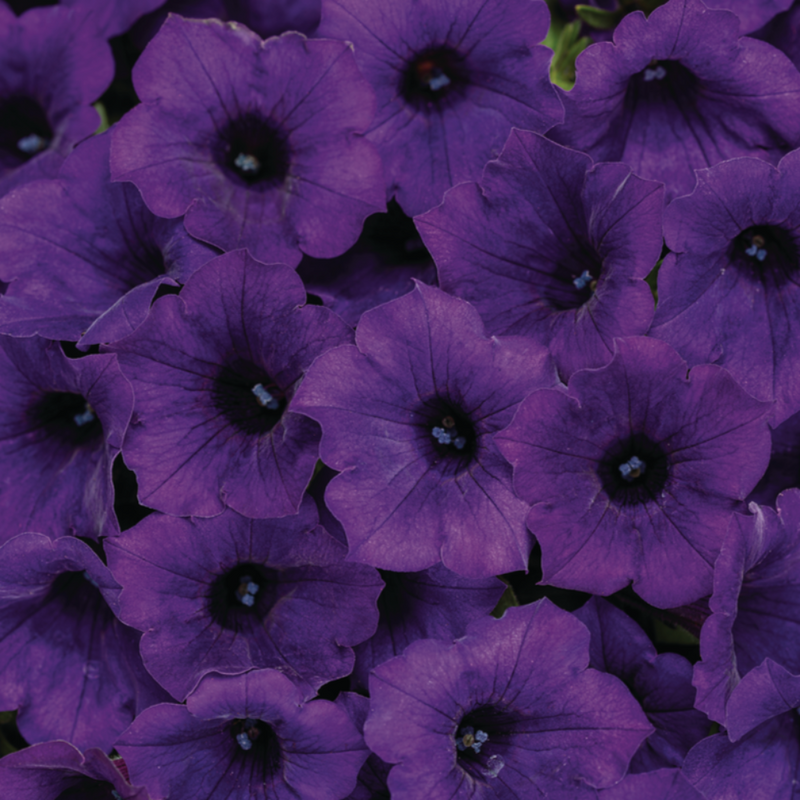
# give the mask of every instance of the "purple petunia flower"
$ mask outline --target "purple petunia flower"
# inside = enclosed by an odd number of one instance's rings
[[[618,676],[642,706],[648,720],[656,728],[633,757],[629,769],[630,773],[641,773],[682,766],[686,754],[694,744],[707,734],[709,722],[705,715],[694,708],[695,690],[691,684],[692,666],[686,659],[675,653],[658,653],[642,629],[622,611],[598,597],[593,597],[573,614],[589,628],[592,637],[590,647],[590,667]]]
[[[19,533],[34,530],[54,537],[69,534],[93,538],[115,534],[119,529],[113,506],[112,465],[121,448],[133,406],[132,388],[120,371],[115,355],[100,354],[69,360],[57,342],[0,336],[0,405],[4,409],[0,422],[0,514],[3,520],[0,543]]]
[[[498,154],[512,126],[542,133],[564,118],[562,108],[549,81],[548,66],[552,52],[536,44],[547,35],[548,7],[538,0],[463,0],[459,3],[398,0],[389,6],[368,0],[322,0],[322,19],[316,35],[353,41],[359,67],[375,89],[378,99],[378,113],[366,136],[377,145],[384,160],[389,197],[395,195],[404,212],[413,216],[438,205],[445,190],[460,182],[477,178],[486,161]]]
[[[800,720],[795,710],[765,722],[737,742],[733,742],[723,733],[709,737],[698,743],[687,756],[683,773],[688,781],[693,785],[709,800],[762,800],[796,800],[798,782],[800,778]]]
[[[183,700],[207,672],[236,675],[254,668],[278,668],[290,675],[309,697],[323,684],[351,673],[354,661],[352,647],[372,636],[379,616],[375,606],[382,585],[376,571],[364,565],[344,565],[346,550],[319,525],[313,501],[306,499],[297,517],[253,521],[228,511],[210,520],[182,519],[153,514],[131,530],[107,542],[110,569],[123,588],[120,600],[120,618],[144,633],[141,650],[147,669],[176,697]]]
[[[739,156],[755,156],[773,162],[800,144],[800,74],[783,54],[761,41],[738,37],[739,19],[731,12],[710,10],[699,0],[671,0],[646,18],[640,11],[626,16],[615,29],[614,40],[589,46],[576,60],[577,81],[572,92],[558,91],[565,106],[565,122],[547,135],[558,142],[588,153],[597,161],[623,161],[639,176],[664,182],[668,199],[691,192],[695,184],[694,171]]]
[[[66,8],[33,8],[18,18],[6,7],[0,4],[0,196],[25,183],[40,178],[54,177],[67,154],[79,141],[93,133],[100,123],[99,115],[90,105],[111,83],[114,68],[111,50],[92,25],[86,24],[85,13]]]
[[[139,651],[139,634],[116,619],[120,587],[89,546],[74,537],[49,538],[37,533],[23,533],[0,547],[0,675],[0,708],[19,710],[17,721],[21,734],[31,743],[64,738],[80,748],[97,747],[107,750],[140,710],[168,698],[143,667]]]
[[[514,130],[498,160],[489,163],[479,184],[465,184],[448,191],[443,204],[415,221],[438,266],[441,287],[472,302],[480,312],[489,333],[497,335],[524,334],[548,344],[564,381],[577,369],[601,366],[611,360],[614,337],[647,333],[654,310],[651,290],[643,280],[655,265],[662,250],[661,221],[663,185],[637,178],[625,164],[592,164],[590,157],[557,145],[536,134]]]
[[[751,504],[752,516],[735,516],[715,567],[714,590],[710,600],[711,615],[701,629],[700,642],[702,661],[695,665],[694,683],[698,691],[697,706],[711,718],[725,725],[732,740],[737,740],[763,721],[800,705],[800,615],[796,598],[800,582],[800,490],[792,489],[781,494],[777,501],[777,512]]]
[[[137,62],[132,74],[141,103],[130,112],[112,130],[111,173],[115,180],[134,182],[147,205],[158,217],[184,216],[189,233],[226,251],[246,246],[256,259],[297,265],[303,252],[323,259],[339,255],[355,242],[365,216],[384,209],[381,161],[373,145],[357,134],[366,128],[374,113],[374,93],[358,72],[349,43],[311,40],[293,32],[264,41],[243,26],[211,20],[194,21],[171,15]]]
[[[319,699],[304,703],[302,693],[284,676],[272,670],[258,670],[235,678],[208,676],[188,699],[186,705],[160,704],[141,714],[118,741],[117,748],[124,758],[134,782],[144,784],[154,797],[178,797],[226,800],[269,797],[278,800],[339,800],[354,788],[358,772],[368,753],[360,733],[341,704]]]
[[[697,173],[698,184],[692,195],[674,201],[665,212],[665,239],[671,252],[665,259],[658,276],[659,298],[651,335],[670,342],[691,365],[713,362],[727,368],[749,393],[762,400],[776,400],[770,422],[775,426],[800,409],[800,382],[795,378],[800,368],[800,289],[795,278],[800,266],[800,210],[796,204],[800,185],[800,151],[783,158],[777,169],[757,159],[735,159]]]
[[[348,559],[395,571],[417,572],[439,562],[458,574],[478,578],[526,567],[532,543],[523,523],[528,506],[512,493],[510,469],[493,443],[492,435],[509,422],[517,405],[529,391],[556,383],[552,360],[544,348],[527,338],[486,339],[478,313],[467,303],[419,282],[412,293],[363,314],[356,330],[356,346],[339,347],[320,357],[310,368],[295,397],[294,408],[320,422],[323,430],[320,452],[323,462],[342,473],[326,488],[326,503],[345,529],[350,549]]]
[[[145,318],[158,288],[182,285],[195,270],[218,252],[188,237],[181,220],[157,219],[146,207],[134,186],[111,183],[108,163],[109,137],[108,133],[85,141],[67,158],[56,181],[40,181],[24,187],[0,201],[0,250],[3,254],[0,279],[10,284],[0,302],[0,328],[18,337],[36,333],[53,338],[80,341],[80,346],[117,341],[134,330]]]
[[[434,640],[415,641],[403,655],[375,668],[370,679],[371,705],[364,736],[371,750],[394,766],[387,780],[393,800],[491,798],[527,800],[532,797],[594,798],[594,789],[611,786],[621,779],[636,748],[652,730],[639,706],[617,678],[588,668],[589,635],[584,625],[545,599],[532,605],[508,609],[501,620],[490,618],[472,623],[465,637],[452,644]]]
[[[380,617],[377,630],[372,637],[355,648],[356,662],[352,680],[355,688],[366,690],[368,685],[368,674],[373,668],[395,656],[401,655],[407,646],[419,639],[439,639],[449,642],[463,635],[470,621],[487,615],[495,608],[505,589],[504,583],[495,578],[467,579],[454,574],[440,564],[420,572],[406,573],[382,571],[381,576],[385,584],[378,601]]]
[[[770,406],[747,395],[726,371],[713,365],[696,366],[687,377],[687,365],[668,345],[653,339],[634,337],[616,341],[617,351],[611,363],[602,369],[578,371],[570,380],[568,393],[559,389],[534,392],[522,404],[511,425],[496,437],[499,449],[514,466],[514,488],[532,507],[527,524],[541,545],[544,582],[598,594],[611,594],[632,581],[634,590],[650,604],[664,608],[690,603],[711,592],[713,566],[734,511],[766,469],[770,445],[766,420]]]
[[[283,265],[260,265],[243,250],[217,257],[192,275],[179,296],[165,296],[155,303],[146,321],[132,334],[113,346],[125,375],[133,382],[135,396],[134,420],[123,446],[125,462],[137,475],[141,503],[172,515],[214,516],[228,507],[253,518],[296,514],[318,458],[319,426],[295,412],[293,394],[304,369],[325,350],[352,341],[352,330],[328,309],[302,305],[307,297],[298,274]]]
[[[70,743],[62,741],[52,741],[39,744],[5,755],[0,761],[0,784],[3,788],[4,796],[10,800],[110,800],[151,800],[145,788],[131,786],[118,767],[121,763],[119,759],[113,761],[101,750],[92,747],[83,754]]]

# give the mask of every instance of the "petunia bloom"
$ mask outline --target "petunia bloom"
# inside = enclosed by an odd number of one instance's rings
[[[0,761],[0,782],[5,796],[11,800],[68,800],[73,797],[82,800],[151,800],[145,788],[131,786],[119,769],[120,759],[111,760],[101,749],[89,748],[84,754],[66,741],[52,741],[34,745],[6,755]]]
[[[134,404],[131,386],[120,371],[115,355],[97,353],[76,359],[67,358],[58,342],[41,339],[0,336],[0,404],[4,410],[0,422],[0,514],[3,520],[0,543],[19,533],[34,530],[54,537],[69,534],[93,538],[115,534],[119,529],[113,506],[112,465],[121,448]]]
[[[186,20],[172,14],[138,60],[133,71],[134,86],[142,102],[113,127],[110,169],[114,180],[134,182],[153,214],[170,218],[184,215],[188,233],[224,250],[247,247],[256,259],[297,265],[303,252],[323,259],[339,255],[355,242],[365,217],[384,208],[381,161],[373,145],[360,135],[374,114],[374,93],[359,73],[348,42],[309,41],[301,34],[289,33],[263,41],[244,26],[211,20]]]
[[[298,516],[252,521],[230,511],[208,520],[151,515],[134,528],[106,543],[110,568],[123,589],[120,599],[120,618],[144,633],[141,650],[146,667],[176,698],[184,699],[207,672],[234,675],[256,668],[276,668],[288,673],[308,698],[323,684],[350,674],[354,661],[352,647],[372,636],[379,616],[375,604],[382,585],[376,571],[364,565],[344,565],[345,548],[320,527],[313,501],[306,499]]]
[[[356,346],[337,347],[315,360],[295,395],[294,408],[320,422],[323,432],[319,454],[326,464],[342,473],[331,481],[324,496],[331,511],[342,522],[350,548],[348,559],[399,572],[419,571],[440,562],[459,575],[478,578],[526,568],[532,543],[523,523],[528,506],[512,492],[510,469],[493,443],[493,434],[509,423],[518,403],[533,389],[556,384],[555,371],[547,349],[526,337],[485,338],[480,318],[472,305],[419,282],[412,293],[363,314],[356,330]]]
[[[134,186],[110,183],[109,164],[109,133],[84,141],[65,161],[57,180],[30,184],[0,201],[0,280],[10,284],[0,300],[0,330],[20,337],[36,333],[51,338],[81,342],[80,347],[116,341],[133,331],[143,321],[159,288],[174,287],[184,283],[199,266],[213,258],[217,251],[192,239],[185,231],[182,221],[157,218],[147,209]]]
[[[665,240],[671,252],[665,259],[658,276],[659,298],[651,335],[669,342],[691,365],[712,362],[727,368],[748,392],[759,399],[776,402],[769,422],[775,426],[800,409],[800,383],[796,378],[800,365],[800,287],[796,282],[800,264],[800,212],[796,200],[800,187],[800,151],[784,157],[776,168],[756,159],[734,159],[697,173],[696,191],[673,202],[665,212]]]
[[[154,305],[147,319],[133,334],[113,345],[122,369],[135,388],[135,417],[122,449],[126,463],[137,475],[141,504],[171,514],[210,517],[229,507],[253,518],[296,514],[318,458],[319,427],[306,417],[295,413],[293,395],[304,370],[325,350],[352,341],[352,330],[328,309],[303,305],[307,295],[297,274],[286,266],[258,264],[243,250],[218,257],[197,270],[178,296],[161,297]]]
[[[487,164],[479,184],[466,183],[449,190],[442,205],[414,220],[436,263],[442,288],[472,302],[481,314],[489,333],[497,335],[525,334],[547,344],[565,381],[576,369],[601,366],[612,358],[614,337],[647,333],[654,310],[652,294],[644,280],[659,258],[662,247],[661,218],[664,190],[661,184],[640,179],[624,164],[592,164],[590,157],[558,145],[536,134],[514,129],[499,158]]]
[[[344,707],[321,698],[304,703],[302,694],[284,675],[272,670],[258,670],[236,677],[207,676],[185,705],[160,704],[140,715],[118,741],[117,748],[127,763],[133,782],[144,784],[154,797],[182,797],[209,800],[233,800],[268,797],[277,800],[340,800],[354,788],[358,772],[368,753],[361,735]]]
[[[591,45],[576,59],[576,84],[571,92],[558,91],[565,106],[565,122],[547,134],[557,142],[588,153],[597,161],[623,161],[638,175],[665,183],[667,200],[691,192],[695,184],[694,171],[738,156],[754,156],[776,163],[781,156],[800,145],[800,73],[781,52],[761,41],[738,37],[739,19],[731,12],[708,9],[701,0],[671,0],[646,17],[640,11],[627,15],[615,29],[614,41]]]
[[[110,47],[92,24],[86,24],[85,13],[69,8],[33,8],[18,18],[4,5],[0,5],[0,196],[25,183],[41,178],[55,177],[62,162],[75,145],[97,129],[101,119],[91,105],[111,83],[114,67]]]
[[[538,45],[547,33],[548,9],[541,0],[462,0],[458,3],[397,0],[389,6],[367,0],[323,0],[321,21],[316,35],[352,41],[358,66],[374,88],[378,99],[378,112],[366,135],[377,145],[385,164],[388,196],[395,196],[406,214],[414,216],[439,204],[446,189],[465,180],[475,180],[486,162],[498,154],[513,126],[542,133],[563,119],[562,108],[549,81],[548,67],[552,51]]]
[[[120,588],[105,565],[87,544],[74,537],[50,538],[37,533],[23,533],[0,547],[0,674],[0,707],[19,710],[17,721],[21,733],[30,744],[55,739],[65,739],[79,748],[96,747],[109,751],[117,737],[143,708],[169,698],[144,669],[139,652],[139,633],[120,622],[116,615]]]
[[[633,588],[647,603],[664,608],[692,602],[711,592],[714,561],[726,536],[728,521],[766,469],[770,444],[766,417],[771,407],[746,394],[727,371],[713,365],[696,366],[687,376],[687,365],[668,345],[646,337],[616,340],[617,352],[607,367],[573,373],[568,391],[544,389],[533,393],[522,403],[511,425],[495,437],[500,450],[514,466],[514,488],[532,506],[527,523],[541,545],[544,582],[598,594],[611,594],[633,581]]]
[[[527,800],[532,797],[595,798],[595,789],[611,786],[623,778],[632,754],[652,729],[634,698],[617,678],[588,668],[589,633],[581,622],[544,599],[532,605],[508,609],[502,619],[477,620],[468,629],[465,637],[452,644],[430,639],[414,642],[402,655],[374,669],[370,679],[371,705],[364,736],[371,750],[393,766],[387,783],[393,800],[491,798]]]
[[[800,610],[796,601],[800,579],[800,490],[794,489],[782,493],[777,499],[777,512],[751,504],[751,516],[736,515],[731,523],[729,535],[715,564],[714,590],[710,600],[711,615],[701,629],[700,642],[702,660],[695,665],[694,682],[698,691],[697,706],[726,727],[730,738],[735,741],[767,719],[800,706]]]

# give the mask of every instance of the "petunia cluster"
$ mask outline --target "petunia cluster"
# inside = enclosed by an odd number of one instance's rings
[[[0,0],[0,796],[5,800],[538,800],[800,800],[800,0],[656,0]]]

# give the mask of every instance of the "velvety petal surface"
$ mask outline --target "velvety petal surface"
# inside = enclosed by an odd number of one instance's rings
[[[343,525],[350,545],[349,559],[396,571],[421,571],[441,560],[447,568],[467,577],[483,577],[526,567],[531,543],[523,522],[528,506],[512,492],[509,469],[494,444],[491,435],[509,422],[517,404],[531,390],[556,383],[550,355],[538,343],[519,337],[486,339],[478,313],[466,302],[420,283],[412,293],[363,314],[356,332],[356,346],[339,347],[320,357],[310,368],[295,397],[295,408],[319,422],[324,430],[319,452],[324,463],[343,473],[332,480],[325,493],[327,505]]]

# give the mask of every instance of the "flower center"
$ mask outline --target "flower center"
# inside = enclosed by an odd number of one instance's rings
[[[485,731],[479,730],[476,731],[472,726],[465,726],[458,731],[456,739],[457,749],[462,752],[470,748],[476,753],[479,753],[483,744],[489,739],[488,735]]]
[[[122,800],[120,793],[116,791],[111,783],[106,781],[100,781],[87,777],[82,779],[76,784],[65,790],[58,795],[54,800]]]
[[[459,405],[445,398],[436,396],[423,402],[414,416],[420,421],[420,430],[424,435],[424,449],[428,454],[431,465],[440,464],[445,471],[458,474],[471,464],[478,451],[478,436],[469,415],[462,410]]]
[[[606,456],[599,465],[598,473],[605,491],[612,502],[619,506],[625,506],[651,502],[659,496],[665,485],[669,475],[669,459],[661,446],[643,434],[636,434],[627,439],[616,442],[606,451]]]
[[[777,226],[753,226],[742,231],[732,243],[730,258],[754,280],[760,281],[769,280],[779,284],[794,278],[800,270],[800,258],[798,258],[798,245],[788,231]]]
[[[270,432],[280,420],[287,405],[286,393],[259,367],[251,363],[238,362],[222,368],[213,383],[211,390],[212,404],[230,423],[244,433],[250,435],[258,435]]]
[[[408,103],[421,107],[432,107],[469,83],[468,77],[463,60],[456,51],[448,47],[438,47],[425,50],[408,63],[402,79],[401,94]]]
[[[277,600],[278,571],[258,564],[248,562],[239,564],[215,579],[211,585],[208,595],[208,612],[212,619],[224,629],[237,631],[250,624],[265,617]]]
[[[256,113],[247,113],[231,121],[221,135],[218,147],[217,162],[238,180],[251,188],[266,189],[281,184],[287,176],[291,159],[290,149],[285,137],[275,124]]]
[[[477,708],[470,712],[462,719],[455,735],[456,754],[459,766],[479,780],[495,779],[505,765],[504,754],[514,732],[524,721],[517,713],[509,709],[488,706]]]
[[[249,717],[242,719],[235,719],[230,724],[230,731],[236,743],[236,755],[260,763],[262,777],[267,778],[274,775],[279,770],[281,763],[281,754],[280,743],[276,734],[271,725],[261,720]]]
[[[90,404],[80,394],[67,392],[48,392],[27,412],[32,427],[45,429],[48,435],[70,447],[76,447],[91,443],[102,437],[102,426]]]
[[[0,102],[0,164],[9,168],[15,167],[29,160],[39,153],[48,148],[53,138],[53,132],[41,106],[31,98],[23,97],[13,97]]]

